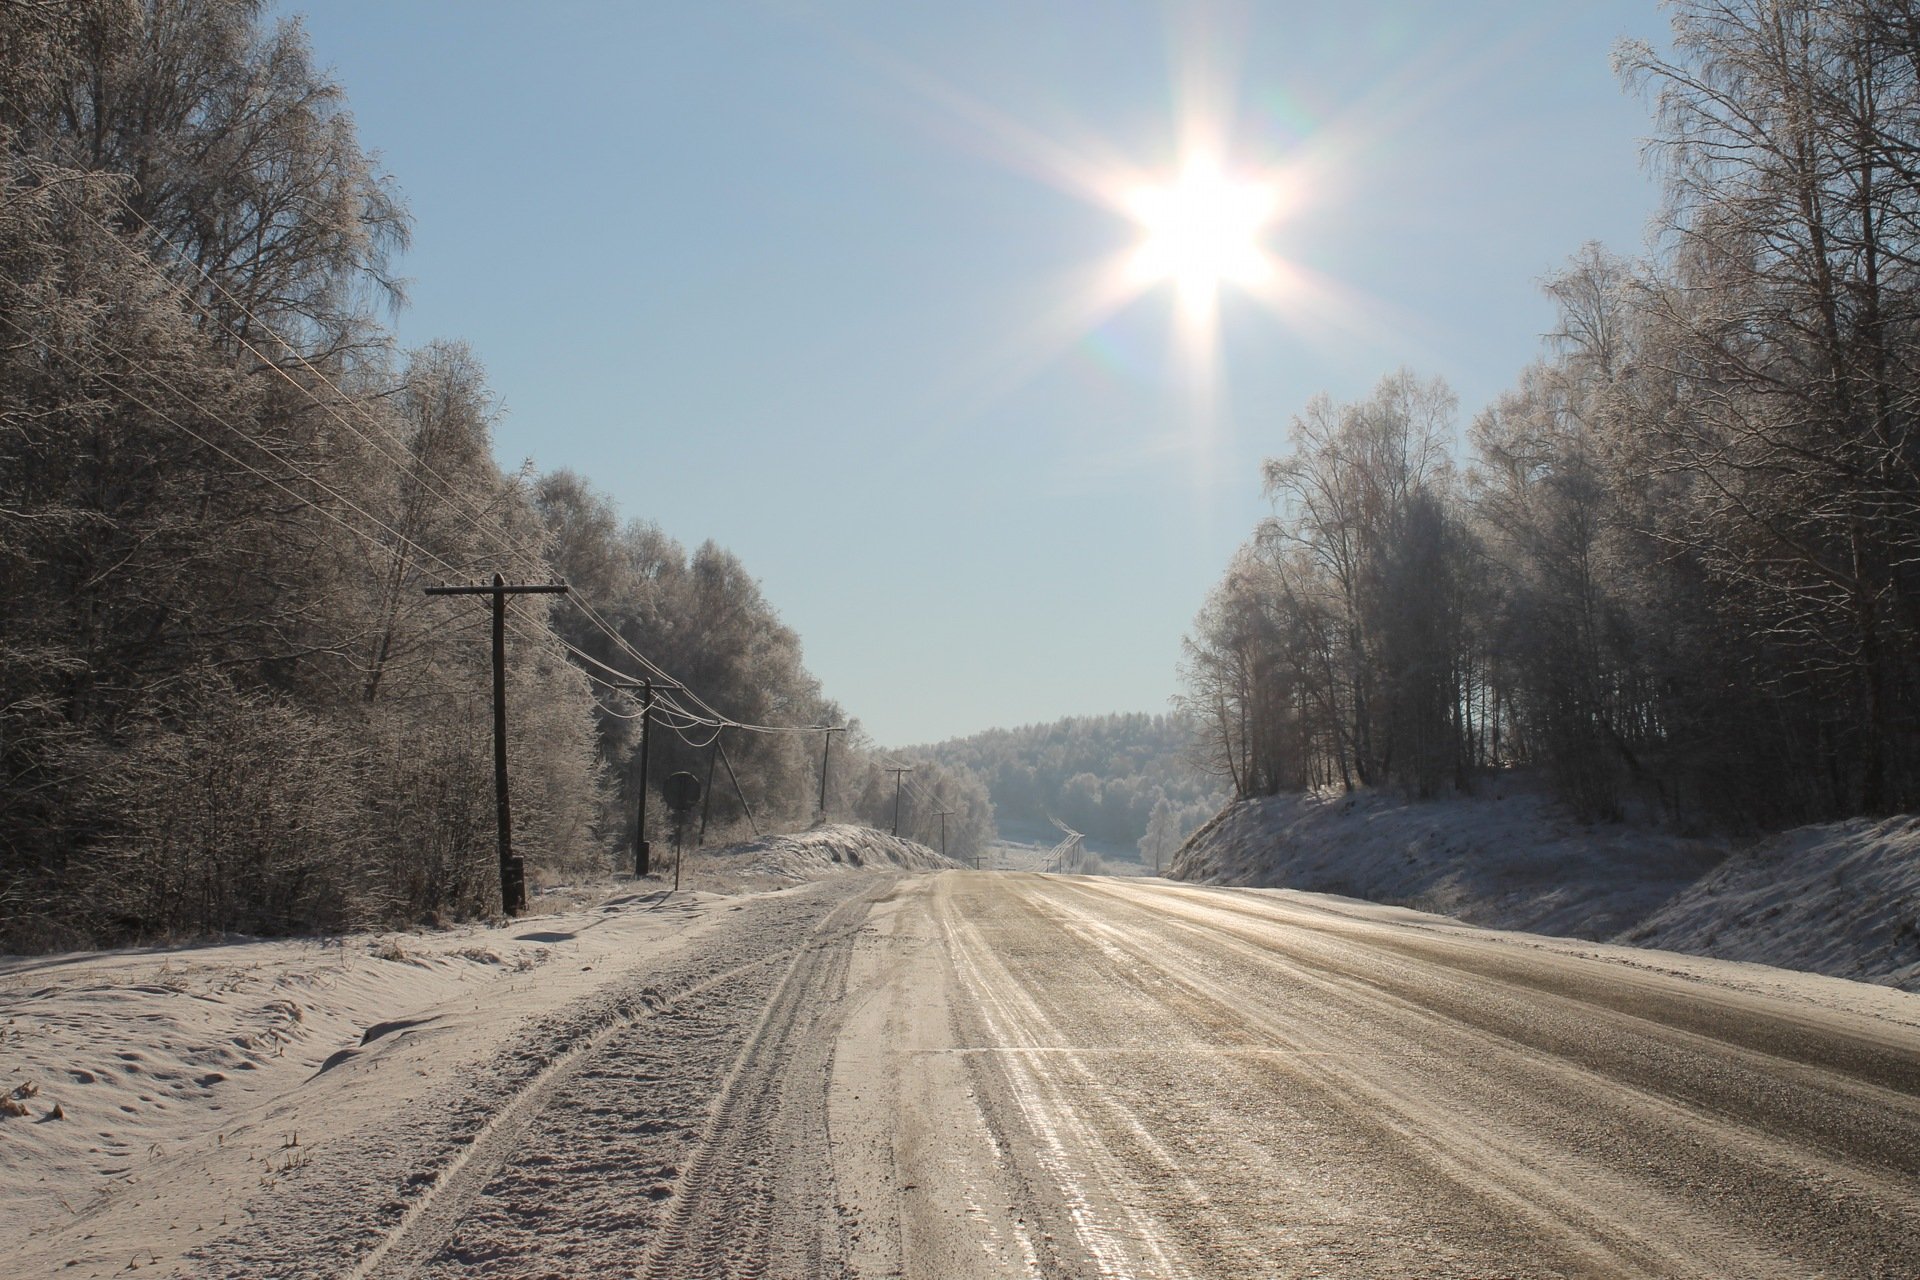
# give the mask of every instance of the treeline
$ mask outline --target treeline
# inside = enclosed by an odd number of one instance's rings
[[[963,765],[913,756],[881,753],[863,738],[866,749],[858,753],[844,783],[830,770],[830,783],[842,796],[843,811],[862,823],[883,830],[893,830],[897,806],[899,835],[925,845],[967,865],[981,865],[982,857],[998,837],[995,807],[984,780]],[[898,781],[887,765],[892,762],[912,765],[913,772]]]
[[[1582,815],[1613,818],[1641,797],[1677,820],[1769,825],[1920,806],[1920,449],[1915,406],[1920,387],[1920,18],[1898,3],[1681,2],[1674,7],[1674,59],[1635,45],[1617,51],[1620,70],[1654,100],[1667,198],[1656,252],[1632,262],[1587,247],[1548,286],[1560,314],[1547,353],[1470,426],[1471,460],[1457,467],[1450,453],[1455,405],[1445,386],[1397,373],[1357,404],[1316,400],[1293,420],[1289,451],[1264,469],[1276,514],[1238,556],[1197,621],[1185,649],[1186,707],[1203,725],[1210,764],[1242,797],[1312,786],[1402,785],[1421,794],[1470,785],[1480,770],[1537,762]]]
[[[635,651],[653,661],[730,720],[778,729],[820,725],[849,726],[827,752],[822,731],[725,731],[717,740],[731,774],[717,756],[716,729],[664,709],[654,722],[649,770],[653,789],[671,772],[686,771],[712,783],[707,803],[710,830],[737,836],[811,820],[819,806],[820,768],[827,770],[826,816],[892,830],[895,787],[885,757],[804,668],[799,637],[779,619],[737,557],[709,541],[690,555],[652,523],[620,520],[612,504],[575,474],[561,470],[532,483],[532,503],[551,539],[549,554],[558,573],[593,607],[560,611],[552,620],[556,631],[593,672],[636,672]],[[949,855],[969,861],[994,839],[992,807],[984,784],[965,769],[933,766],[918,771],[901,809],[900,834],[939,849],[942,826],[936,810],[946,808],[945,835]],[[594,712],[601,759],[623,763],[610,779],[613,808],[604,828],[622,850],[631,850],[637,818],[639,719],[635,697],[615,698],[605,690]],[[656,798],[649,803],[649,839],[663,839],[667,816]],[[686,695],[662,688],[660,698],[676,700],[695,716],[706,713]]]
[[[1026,837],[1054,834],[1050,820],[1056,818],[1099,842],[1126,847],[1138,844],[1148,831],[1169,855],[1181,836],[1212,816],[1219,806],[1216,785],[1196,768],[1193,756],[1194,727],[1182,717],[1136,713],[1067,718],[1051,723],[992,730],[910,751],[907,755],[963,768],[984,782],[998,821]]]
[[[843,722],[801,664],[799,647],[734,557],[709,544],[690,556],[650,525],[624,525],[578,477],[502,474],[490,451],[494,404],[478,361],[454,343],[397,353],[379,315],[404,301],[391,265],[410,228],[400,196],[358,141],[341,90],[315,68],[298,23],[268,24],[257,0],[155,0],[125,4],[17,2],[0,15],[0,592],[0,949],[28,949],[224,931],[265,932],[415,920],[496,908],[486,603],[422,595],[427,583],[568,578],[576,596],[514,599],[507,662],[515,847],[538,879],[601,871],[632,836],[636,704],[569,644],[623,675],[645,674],[630,647],[669,670],[730,719],[781,727]],[[729,731],[723,741],[759,821],[788,826],[814,815],[818,735]],[[876,760],[847,741],[837,742],[831,814],[878,818]],[[712,728],[672,714],[657,729],[652,778],[706,765]],[[724,830],[745,823],[730,785],[716,794],[713,821]]]

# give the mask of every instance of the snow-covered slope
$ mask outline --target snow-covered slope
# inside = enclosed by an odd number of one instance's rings
[[[856,870],[936,870],[957,868],[962,865],[921,844],[860,825],[833,824],[794,834],[768,835],[755,840],[713,849],[688,852],[686,883],[699,888],[733,892],[795,884]]]
[[[1213,883],[1296,888],[1404,905],[1495,927],[1601,939],[1637,923],[1723,858],[1723,848],[1625,826],[1588,827],[1568,819],[1529,779],[1509,778],[1487,786],[1482,796],[1420,803],[1386,793],[1317,793],[1241,802],[1192,837],[1175,857],[1171,878]]]
[[[1920,819],[1845,823],[1790,831],[1733,856],[1725,842],[1694,840],[1627,824],[1586,825],[1572,820],[1526,775],[1511,775],[1490,781],[1477,796],[1416,803],[1387,793],[1319,793],[1240,802],[1195,834],[1176,856],[1170,876],[1201,883],[1284,887],[1407,906],[1493,927],[1601,940],[1784,966],[1920,989]]]
[[[1920,815],[1873,821],[1862,819],[1802,828],[1780,834],[1733,855],[1619,939],[1643,946],[1763,963],[1920,990]]]

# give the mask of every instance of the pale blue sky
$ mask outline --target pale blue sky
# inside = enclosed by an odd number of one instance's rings
[[[1651,0],[1558,6],[1524,2],[1156,4],[1120,0],[764,3],[428,3],[423,0],[285,0],[347,90],[364,144],[382,153],[417,217],[403,342],[459,337],[474,345],[506,410],[496,435],[502,463],[571,468],[690,547],[709,537],[736,551],[805,645],[809,666],[882,743],[899,745],[1068,714],[1166,709],[1182,635],[1235,547],[1264,513],[1257,463],[1283,446],[1287,419],[1318,391],[1354,398],[1400,364],[1451,382],[1467,419],[1514,379],[1552,320],[1537,283],[1588,239],[1636,252],[1658,193],[1641,160],[1647,106],[1615,82],[1608,55],[1621,36],[1659,39],[1665,24]],[[1221,319],[1220,396],[1199,411],[1190,371],[1170,357],[1173,301],[1163,286],[1090,325],[1065,322],[1091,273],[1138,238],[1127,217],[1056,180],[1058,169],[1171,169],[1195,61],[1231,70],[1235,157],[1265,166],[1314,157],[1312,189],[1266,239],[1271,252],[1318,273],[1344,305],[1279,311],[1229,295]]]

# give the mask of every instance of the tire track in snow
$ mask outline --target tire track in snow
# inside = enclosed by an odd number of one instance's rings
[[[436,1253],[455,1228],[465,1210],[525,1137],[555,1096],[570,1087],[610,1042],[633,1031],[636,1025],[662,1011],[694,999],[719,986],[784,958],[778,954],[744,962],[665,995],[650,986],[641,993],[642,1007],[566,1053],[530,1081],[488,1120],[482,1132],[441,1168],[398,1225],[346,1275],[349,1280],[370,1280],[407,1276]]]
[[[443,1262],[467,1269],[450,1245],[463,1229],[463,1220],[477,1213],[502,1232],[504,1248],[481,1250],[492,1271],[514,1269],[515,1211],[495,1184],[553,1129],[577,1128],[578,1116],[556,1126],[555,1111],[596,1076],[609,1056],[624,1049],[644,1052],[653,1037],[737,1039],[737,1028],[751,1024],[782,969],[819,942],[819,931],[850,893],[870,888],[873,877],[835,880],[737,904],[682,952],[655,966],[627,971],[594,993],[533,1021],[472,1076],[416,1098],[391,1127],[321,1150],[289,1180],[274,1213],[188,1257],[189,1274],[214,1276],[335,1277],[374,1280],[435,1272]],[[681,1080],[669,1103],[693,1126],[710,1095],[697,1078]],[[586,1133],[581,1139],[593,1143],[606,1135]]]
[[[842,905],[822,924],[822,936],[796,954],[732,1066],[668,1212],[650,1243],[638,1272],[652,1280],[713,1276],[823,1275],[828,1253],[843,1254],[839,1240],[828,1241],[830,1217],[817,1180],[806,1177],[829,1168],[826,1093],[853,938],[873,901],[870,894]],[[833,1014],[826,1022],[807,1022],[807,1014]]]

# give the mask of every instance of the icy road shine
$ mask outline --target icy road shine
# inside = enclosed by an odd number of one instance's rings
[[[1392,1276],[1906,1277],[1920,1274],[1920,1035],[1911,1016],[1875,1017],[1731,985],[1610,961],[1329,900],[1139,882],[953,873],[849,877],[721,908],[551,1021],[552,1051],[518,1065],[510,1047],[479,1071],[409,1102],[412,1121],[338,1134],[239,1229],[177,1259],[185,1274],[419,1276]]]

